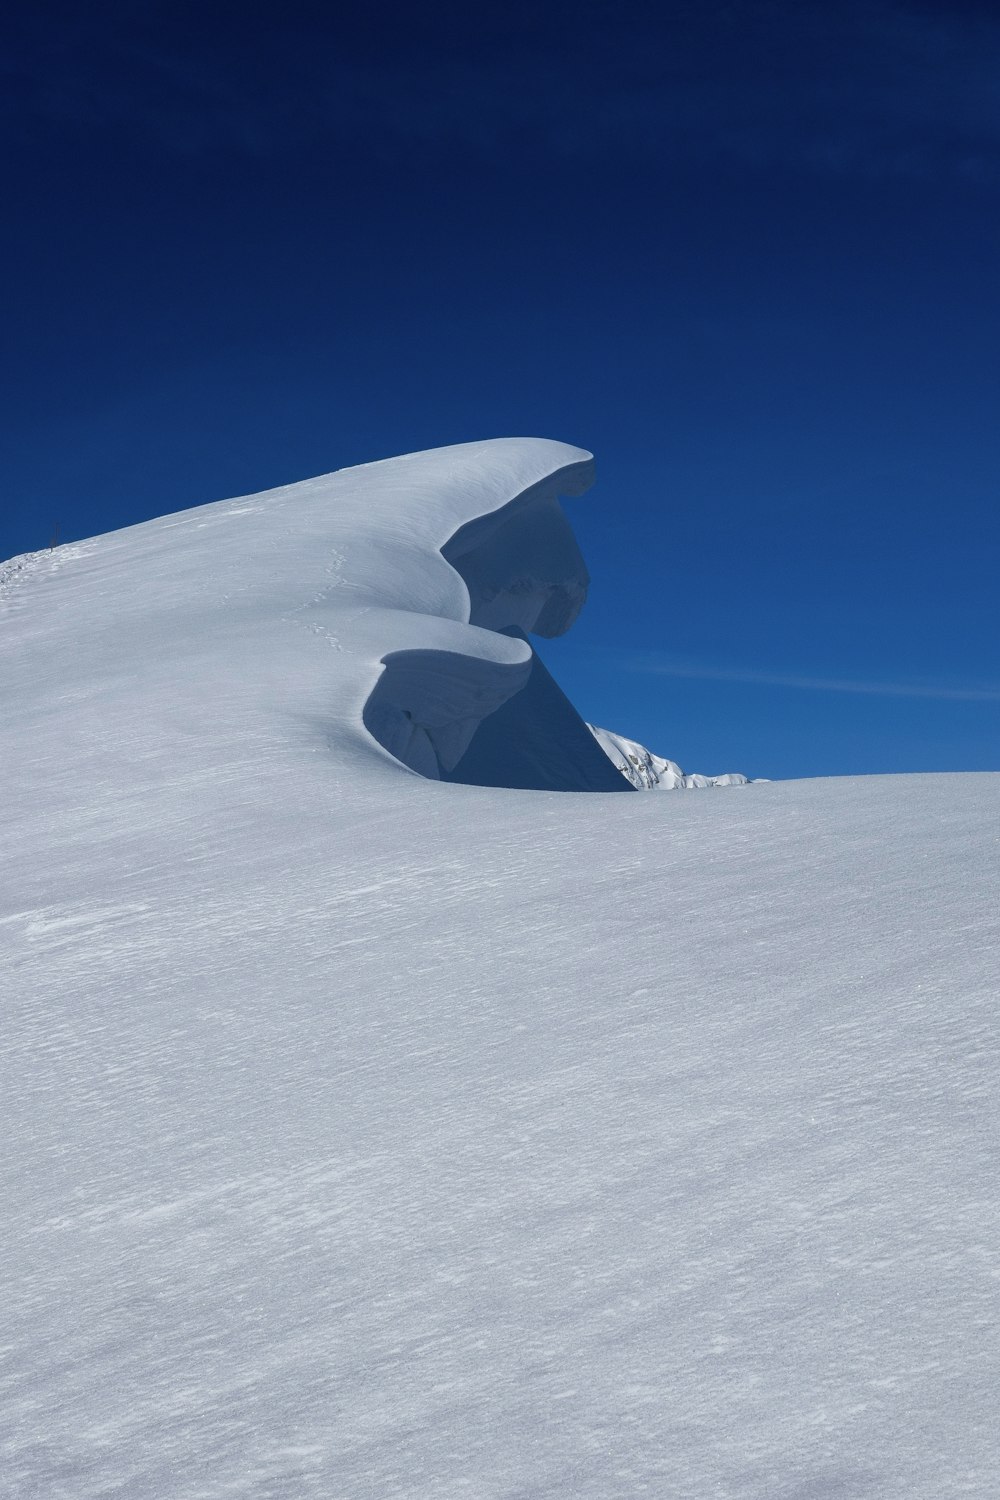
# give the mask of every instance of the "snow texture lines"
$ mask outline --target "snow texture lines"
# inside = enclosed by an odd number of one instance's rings
[[[505,538],[477,524],[565,467],[586,463],[578,451],[527,440],[410,456],[248,498],[148,523],[98,540],[49,588],[45,555],[3,623],[0,1137],[0,1488],[6,1498],[250,1500],[632,1500],[643,1494],[674,1500],[992,1500],[1000,1467],[1000,1244],[997,953],[1000,949],[1000,775],[777,782],[733,797],[577,796],[413,775],[364,729],[365,707],[389,657],[424,654],[416,700],[439,744],[457,743],[455,673],[471,718],[509,677],[526,677],[521,708],[487,752],[548,767],[558,746],[578,786],[593,763],[628,793],[628,783],[500,616],[529,606],[556,627],[579,605],[583,580],[553,511],[544,512],[540,550],[517,528],[540,511],[525,501]],[[473,519],[468,583],[441,552]],[[435,687],[433,655],[450,655],[445,687]]]

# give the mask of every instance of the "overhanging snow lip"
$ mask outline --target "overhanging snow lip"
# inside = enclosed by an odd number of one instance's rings
[[[527,642],[521,642],[523,656],[506,630],[533,630],[548,636],[562,634],[573,623],[582,607],[590,581],[574,535],[558,501],[584,493],[594,481],[594,459],[586,450],[529,440],[573,455],[497,505],[489,505],[459,525],[437,548],[465,588],[465,620],[449,622],[453,630],[468,628],[467,651],[444,650],[432,643],[389,651],[379,659],[382,670],[364,704],[362,718],[369,735],[398,762],[431,779],[454,769],[480,724],[524,687],[535,659]],[[506,555],[516,559],[521,541],[537,545],[542,541],[533,566],[529,557],[512,580],[504,578]],[[516,439],[481,445],[486,450],[524,442]],[[491,545],[500,545],[492,573],[489,564]],[[449,684],[455,697],[448,702]]]
[[[559,503],[562,496],[576,497],[592,485],[595,467],[591,455],[556,469],[496,509],[487,510],[463,524],[440,547],[441,554],[462,580],[468,596],[468,622],[493,630],[514,629],[547,637],[563,634],[574,623],[585,601],[590,579],[572,529]]]

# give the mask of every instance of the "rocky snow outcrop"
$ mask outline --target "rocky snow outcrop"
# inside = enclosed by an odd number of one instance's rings
[[[695,773],[685,774],[677,763],[653,754],[644,745],[596,726],[587,724],[597,742],[620,772],[637,790],[667,790],[746,785],[749,778],[739,773],[728,773],[717,776],[707,776]]]

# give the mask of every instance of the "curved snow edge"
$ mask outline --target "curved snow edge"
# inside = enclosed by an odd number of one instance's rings
[[[570,629],[585,601],[590,580],[573,532],[559,502],[560,495],[580,495],[594,480],[591,455],[552,444],[528,444],[535,464],[547,449],[551,460],[559,450],[575,455],[495,504],[497,483],[470,484],[487,504],[449,536],[437,549],[465,586],[464,620],[448,623],[448,639],[388,652],[381,659],[382,672],[363,706],[363,722],[370,735],[398,761],[429,779],[528,789],[610,791],[629,790],[590,735],[587,726],[550,679],[525,637],[529,631],[551,638]],[[483,456],[501,445],[482,445]],[[489,734],[478,733],[489,722]]]

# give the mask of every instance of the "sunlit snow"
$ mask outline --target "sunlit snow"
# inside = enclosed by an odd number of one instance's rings
[[[692,1500],[910,1500],[995,1496],[1000,1465],[1000,1215],[996,1024],[1000,775],[898,777],[771,783],[687,798],[600,794],[632,788],[534,657],[524,633],[567,629],[586,594],[587,574],[556,498],[585,488],[589,456],[559,444],[506,441],[414,455],[175,515],[0,567],[0,763],[3,775],[0,1330],[0,1492],[6,1497],[500,1500],[653,1496]]]
[[[740,773],[726,773],[716,776],[707,776],[701,773],[685,773],[676,762],[659,756],[649,750],[642,744],[594,725],[587,725],[594,738],[627,780],[638,790],[669,790],[744,785],[748,782],[746,776]]]

